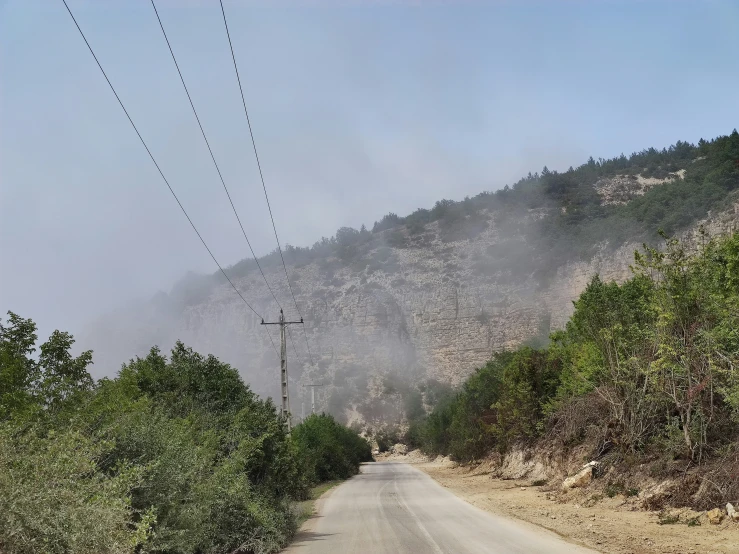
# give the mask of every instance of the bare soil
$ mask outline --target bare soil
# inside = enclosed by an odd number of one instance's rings
[[[472,467],[462,467],[443,459],[430,462],[411,456],[392,456],[392,458],[409,463],[422,470],[451,492],[480,508],[500,515],[520,519],[543,527],[573,541],[604,553],[623,554],[716,554],[739,553],[739,524],[726,519],[718,525],[710,524],[702,513],[676,509],[667,513],[642,511],[635,500],[619,494],[611,498],[583,488],[563,495],[553,483],[551,490],[544,486],[534,486],[527,480],[506,480],[493,478],[489,467],[484,464]]]

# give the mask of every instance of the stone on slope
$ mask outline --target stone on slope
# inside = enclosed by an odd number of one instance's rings
[[[565,489],[584,487],[592,481],[593,473],[593,469],[597,464],[597,462],[591,461],[575,475],[567,478],[563,483],[562,488]]]
[[[706,515],[710,523],[715,525],[720,524],[723,518],[723,513],[720,508],[716,508],[707,512]]]

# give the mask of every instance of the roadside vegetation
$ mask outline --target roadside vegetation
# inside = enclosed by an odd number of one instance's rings
[[[667,240],[664,249],[648,248],[636,254],[632,278],[621,285],[594,278],[576,302],[574,313],[565,330],[552,333],[548,346],[536,349],[528,347],[499,354],[472,375],[460,389],[443,397],[427,417],[415,420],[408,431],[407,440],[431,455],[448,455],[463,461],[478,459],[496,451],[504,453],[514,447],[546,443],[565,449],[584,444],[590,446],[589,458],[633,466],[647,462],[655,476],[675,478],[680,485],[659,500],[706,508],[739,498],[739,340],[739,233],[727,237],[705,241],[692,256],[678,240]]]
[[[92,352],[71,356],[72,336],[58,330],[36,351],[36,328],[33,322],[10,312],[6,321],[0,323],[0,551],[7,554],[44,553],[262,553],[275,552],[289,541],[297,526],[296,501],[307,499],[315,485],[330,479],[344,479],[356,473],[361,462],[371,460],[370,444],[326,415],[310,417],[289,435],[271,400],[262,400],[245,385],[236,370],[212,356],[202,356],[179,342],[167,358],[155,347],[145,358],[137,358],[124,365],[116,377],[95,383],[88,373]]]

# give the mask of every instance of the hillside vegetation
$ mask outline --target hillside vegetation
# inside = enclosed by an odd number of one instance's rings
[[[484,192],[461,201],[440,200],[430,209],[419,209],[404,218],[390,212],[374,225],[372,230],[343,227],[332,238],[324,238],[308,248],[287,246],[285,260],[299,266],[315,260],[335,257],[341,262],[367,265],[371,261],[361,256],[377,245],[373,237],[387,230],[384,240],[391,247],[402,248],[423,246],[413,237],[423,233],[426,225],[438,222],[443,240],[450,241],[473,238],[487,227],[490,216],[496,216],[500,223],[521,221],[523,215],[533,210],[541,213],[535,224],[521,228],[526,240],[518,245],[517,252],[497,252],[498,256],[522,258],[534,255],[531,265],[552,268],[574,258],[589,257],[598,245],[606,242],[611,249],[633,240],[656,240],[660,230],[672,236],[727,203],[727,196],[739,189],[739,134],[735,129],[731,134],[708,141],[701,139],[697,145],[682,141],[661,150],[653,148],[610,159],[589,160],[581,166],[563,172],[551,171],[545,166],[540,173],[531,173],[514,184],[493,192]],[[636,182],[640,178],[663,180],[661,184],[639,192],[625,191],[624,202],[616,204],[604,203],[597,184],[617,176]],[[232,268],[236,275],[256,267],[253,260],[244,260]],[[281,263],[276,251],[262,259],[267,266]]]
[[[34,323],[9,312],[7,323],[0,322],[0,551],[7,554],[60,553],[260,553],[275,552],[288,541],[297,527],[293,503],[306,497],[311,486],[326,479],[344,479],[356,473],[361,462],[371,460],[370,444],[327,416],[313,416],[293,430],[292,439],[270,400],[261,400],[243,383],[236,370],[212,356],[204,357],[178,342],[168,359],[157,348],[125,365],[115,378],[94,383],[87,370],[93,359],[90,351],[74,357],[69,353],[74,340],[68,333],[54,332],[35,358],[36,330]]]
[[[649,463],[656,475],[675,478],[678,484],[664,495],[662,501],[680,505],[693,504],[706,509],[739,497],[739,426],[739,234],[707,241],[693,257],[678,240],[667,240],[664,249],[647,248],[636,254],[632,278],[622,284],[606,283],[596,276],[575,303],[575,312],[564,330],[552,333],[549,346],[537,349],[525,347],[498,355],[474,373],[459,390],[438,402],[431,414],[412,423],[407,440],[431,454],[445,454],[459,460],[479,459],[495,451],[503,453],[518,445],[555,444],[564,449],[586,444],[588,459],[602,460],[607,466]]]
[[[368,255],[370,251],[382,245],[394,248],[421,248],[428,244],[424,232],[429,224],[438,223],[442,241],[472,240],[488,227],[491,218],[510,234],[520,235],[520,239],[491,253],[498,262],[505,262],[519,274],[538,272],[541,278],[548,278],[556,268],[573,259],[589,259],[601,245],[613,249],[627,242],[657,241],[659,230],[673,236],[714,211],[729,206],[731,194],[739,190],[739,133],[735,129],[730,135],[699,141],[697,145],[682,141],[663,149],[652,148],[609,159],[589,159],[585,164],[563,172],[551,171],[546,167],[494,192],[486,192],[458,201],[446,199],[437,201],[431,209],[421,208],[403,218],[392,212],[375,222],[372,229],[343,227],[331,238],[324,237],[309,247],[285,246],[284,260],[297,268],[319,261],[325,269],[349,266],[358,271],[387,268],[387,260]],[[190,275],[173,289],[172,300],[189,305],[205,299],[210,288],[223,281],[223,275],[218,272],[209,277]],[[599,191],[602,185],[614,179],[624,183],[619,202],[607,202]],[[231,277],[244,276],[257,269],[254,259],[244,259],[228,269]],[[281,265],[280,253],[276,250],[259,260],[264,269]],[[650,187],[638,186],[643,179],[654,181]],[[538,214],[532,221],[526,221],[531,212]]]

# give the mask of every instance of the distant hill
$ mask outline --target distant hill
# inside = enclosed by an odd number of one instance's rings
[[[634,251],[643,242],[658,244],[660,230],[668,235],[691,234],[701,225],[710,235],[728,232],[739,219],[739,133],[693,144],[682,142],[661,150],[653,148],[627,156],[589,161],[564,173],[542,169],[505,188],[458,201],[444,200],[401,218],[391,212],[369,229],[342,228],[308,248],[285,246],[284,255],[315,363],[310,365],[301,329],[293,328],[289,352],[293,414],[299,415],[310,393],[299,385],[322,381],[328,385],[318,392],[319,407],[347,420],[375,421],[399,419],[410,410],[422,409],[427,396],[437,385],[458,384],[495,351],[527,343],[540,344],[569,318],[574,300],[595,272],[606,280],[627,278]],[[168,294],[100,319],[80,342],[96,351],[96,367],[109,373],[123,361],[118,353],[143,352],[153,343],[168,349],[177,337],[202,352],[212,352],[237,367],[257,392],[277,396],[279,367],[267,333],[218,274],[209,276],[188,275]],[[261,315],[276,317],[278,309],[253,260],[243,260],[226,271]],[[270,284],[291,317],[296,315],[277,251],[259,260]]]

